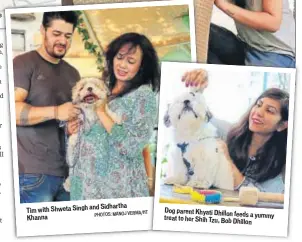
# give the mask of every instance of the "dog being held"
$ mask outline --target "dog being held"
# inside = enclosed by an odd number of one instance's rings
[[[212,186],[223,189],[234,190],[233,177],[231,166],[225,155],[223,150],[216,137],[216,129],[209,121],[209,114],[204,97],[201,92],[194,91],[183,94],[175,99],[168,107],[164,120],[166,127],[170,127],[172,134],[172,141],[169,147],[167,155],[168,164],[165,184],[174,184],[185,185],[193,187],[207,189]]]
[[[96,122],[98,122],[98,117],[96,111],[97,107],[107,102],[107,98],[110,92],[105,82],[97,78],[84,78],[79,81],[75,85],[72,90],[72,99],[73,103],[79,106],[82,112],[79,118],[83,121],[79,132],[71,135],[68,140],[67,159],[68,163],[76,162],[75,160],[81,158],[74,155],[80,150],[79,136],[82,132],[85,133],[89,131]],[[116,114],[111,111],[106,103],[105,108],[106,112],[116,124],[121,124],[121,118]],[[70,181],[69,176],[63,185],[66,191],[70,191]],[[67,165],[72,166],[72,163]]]

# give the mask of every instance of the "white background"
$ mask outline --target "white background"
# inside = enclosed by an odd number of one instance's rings
[[[263,237],[257,236],[244,236],[219,234],[199,233],[171,232],[160,232],[156,231],[140,232],[128,232],[81,235],[52,236],[20,239],[21,241],[66,242],[66,241],[79,242],[85,241],[90,242],[95,242],[104,241],[108,242],[113,241],[119,242],[128,241],[183,241],[210,241],[237,242],[246,241],[273,242],[284,241],[299,242],[302,238],[301,228],[302,214],[302,194],[301,190],[302,178],[302,156],[301,152],[302,142],[302,76],[299,71],[302,67],[302,33],[301,22],[302,16],[298,14],[302,12],[302,1],[297,1],[297,13],[296,25],[300,27],[297,30],[297,65],[295,123],[294,130],[293,155],[292,166],[289,225],[289,234],[288,238]],[[0,216],[4,219],[3,224],[0,224],[0,241],[18,241],[15,236],[14,201],[13,197],[12,168],[10,153],[9,113],[7,108],[8,104],[8,99],[0,100],[0,122],[3,122],[5,129],[0,129],[0,139],[1,145],[5,147],[6,159],[0,159],[0,180],[2,184],[1,188],[0,203]],[[0,30],[0,43],[3,42],[5,32]],[[6,85],[0,85],[1,92],[8,92]],[[0,70],[0,77],[3,77],[3,70]],[[89,226],[86,223],[82,226]],[[0,62],[2,65],[2,55]]]
[[[4,16],[4,11],[2,11],[3,9],[15,7],[26,7],[34,5],[35,6],[50,6],[59,5],[61,4],[61,0],[0,0],[0,14],[2,13]],[[5,24],[4,17],[2,18],[0,18],[0,29],[3,28],[5,28]]]

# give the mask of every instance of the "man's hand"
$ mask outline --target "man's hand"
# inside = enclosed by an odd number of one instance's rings
[[[196,87],[201,90],[204,90],[208,85],[208,75],[206,70],[202,69],[195,69],[197,70],[190,71],[185,73],[182,78],[182,81],[185,82],[186,86],[187,87],[192,86]]]
[[[77,105],[73,105],[71,102],[67,102],[63,104],[55,107],[55,119],[57,119],[61,121],[67,121],[75,119],[81,112],[79,107]]]

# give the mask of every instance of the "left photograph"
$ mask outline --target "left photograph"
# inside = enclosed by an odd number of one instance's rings
[[[40,8],[12,9],[6,10],[7,35],[10,93],[12,143],[14,163],[14,176],[17,235],[22,236],[115,231],[146,230],[151,228],[157,130],[157,119],[161,61],[177,61],[190,62],[196,60],[196,52],[194,30],[193,1],[153,2],[128,3]],[[90,225],[86,227],[76,223],[78,216]],[[37,220],[45,220],[37,224],[41,229],[31,226]]]

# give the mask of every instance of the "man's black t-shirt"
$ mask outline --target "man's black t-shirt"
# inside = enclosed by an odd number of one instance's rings
[[[28,95],[25,102],[33,106],[37,107],[56,106],[71,101],[71,89],[80,78],[79,72],[73,67],[63,60],[56,64],[51,63],[42,58],[37,51],[32,51],[15,57],[13,62],[14,76],[14,83],[15,87],[22,88],[28,91]],[[66,176],[68,171],[65,158],[65,153],[64,130],[60,128],[58,120],[50,120],[39,124],[31,126],[17,126],[18,161],[19,163],[19,174],[42,174],[58,176]]]

